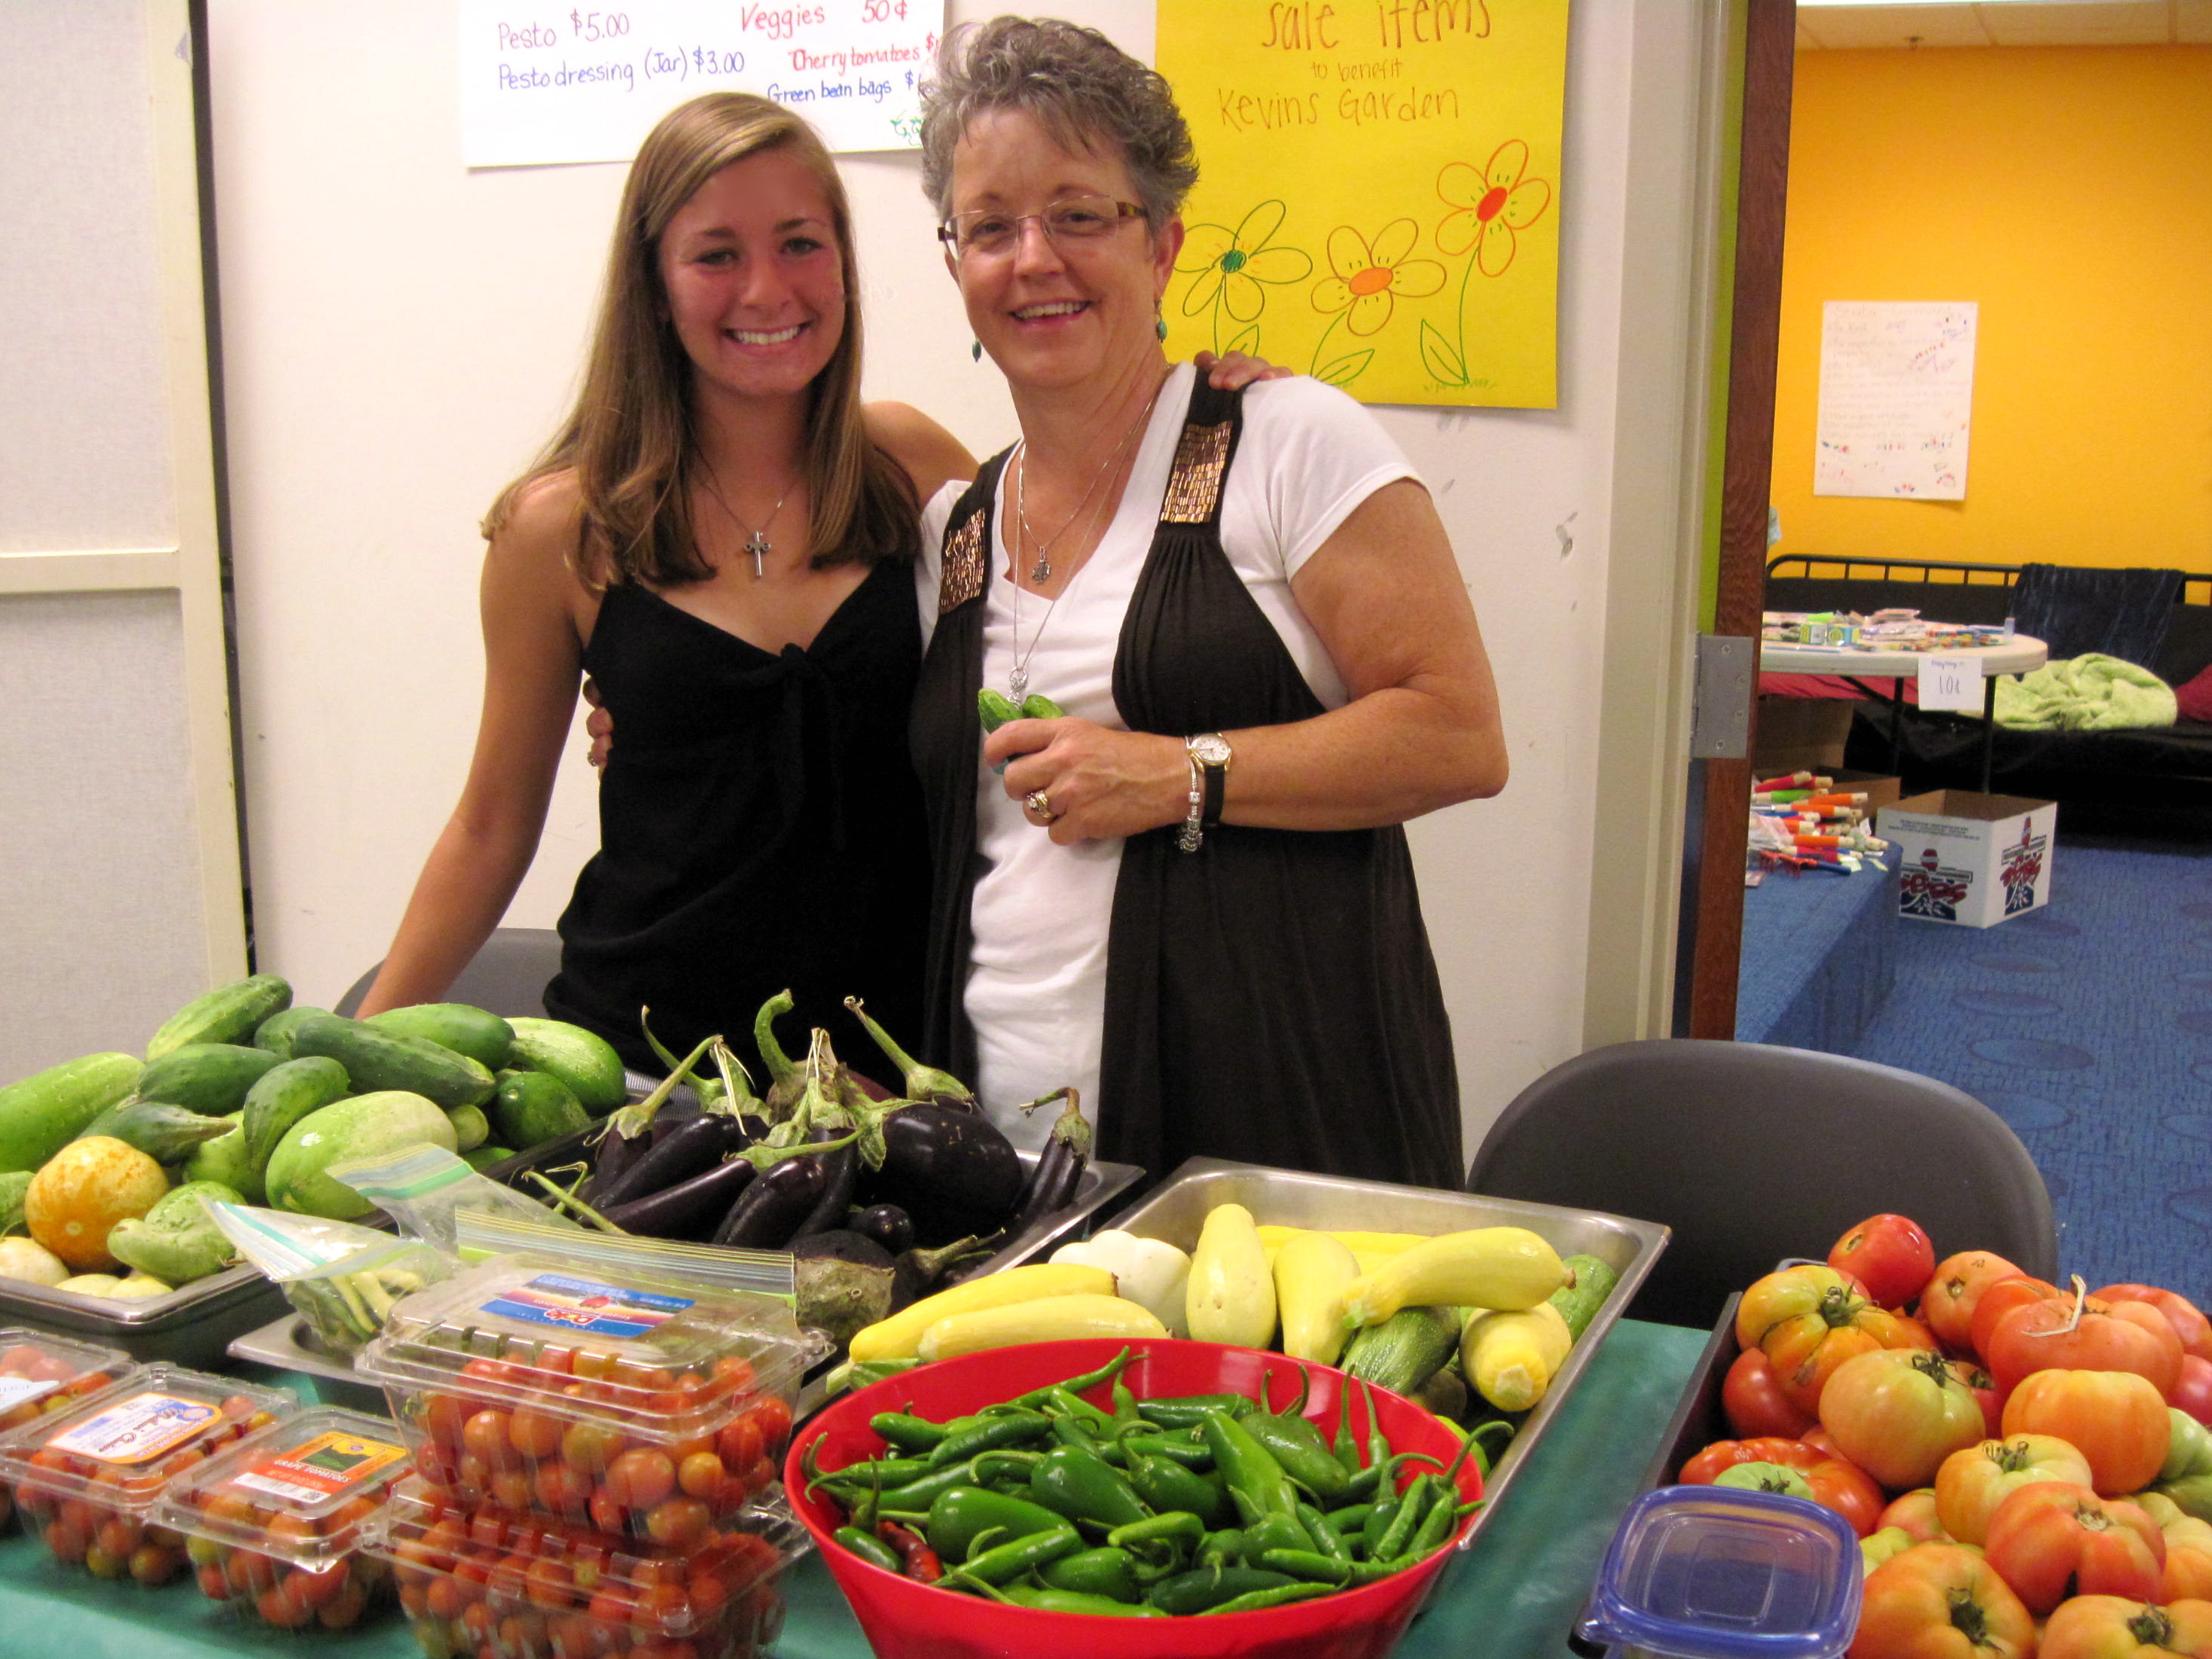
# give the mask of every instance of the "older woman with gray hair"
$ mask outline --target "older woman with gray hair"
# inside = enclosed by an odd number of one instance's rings
[[[1165,358],[1159,308],[1184,234],[1177,210],[1197,173],[1188,132],[1164,81],[1093,30],[1006,16],[950,34],[924,100],[924,180],[977,343],[1008,378],[1022,436],[968,485],[947,484],[926,508],[921,589],[927,644],[913,724],[936,868],[925,1047],[976,1082],[986,1107],[1020,1139],[1042,1134],[1016,1107],[1073,1079],[1097,1112],[1101,1154],[1164,1171],[1189,1155],[1209,1155],[1433,1186],[1458,1186],[1463,1170],[1453,1048],[1401,826],[1407,818],[1502,788],[1508,769],[1492,675],[1462,576],[1427,491],[1375,421],[1343,393],[1304,378],[1218,392]],[[978,692],[1047,697],[1065,714],[980,730]]]

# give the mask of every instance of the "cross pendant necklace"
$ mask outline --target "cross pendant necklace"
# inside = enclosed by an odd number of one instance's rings
[[[754,530],[742,550],[752,557],[755,578],[759,579],[763,574],[763,556],[772,550],[772,544],[763,530]]]
[[[709,473],[702,479],[707,489],[732,523],[749,534],[738,550],[752,559],[756,580],[764,575],[764,558],[773,549],[773,544],[767,533],[798,486],[799,479],[795,477],[758,528],[750,526],[735,513],[716,486]]]

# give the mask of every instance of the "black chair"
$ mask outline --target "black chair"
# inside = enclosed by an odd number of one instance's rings
[[[1989,1249],[2040,1279],[2057,1276],[2057,1229],[2047,1191],[2026,1149],[1995,1112],[1958,1089],[1933,1079],[1860,1060],[1796,1048],[1721,1041],[1665,1039],[1611,1044],[1570,1060],[1528,1085],[1506,1107],[1475,1154],[1467,1182],[1472,1192],[1626,1215],[1668,1225],[1673,1237],[1629,1311],[1638,1319],[1710,1327],[1725,1299],[1788,1257],[1819,1258],[1855,1223],[1885,1211],[1911,1216],[1930,1233],[1939,1257],[1969,1249]]]
[[[544,990],[559,969],[560,939],[552,929],[496,928],[452,985],[444,1000],[471,1005],[502,1017],[544,1018],[546,1012],[543,1001]],[[336,1005],[335,1013],[354,1015],[382,966],[380,962],[360,977]]]

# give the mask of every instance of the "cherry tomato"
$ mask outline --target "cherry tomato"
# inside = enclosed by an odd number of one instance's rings
[[[676,1468],[667,1455],[656,1449],[638,1449],[623,1453],[606,1469],[601,1481],[605,1490],[626,1508],[649,1509],[668,1498],[676,1488]]]
[[[2100,1498],[2084,1485],[2052,1481],[2026,1485],[2004,1498],[1990,1518],[1985,1547],[1989,1561],[2033,1613],[2047,1613],[2071,1594],[2124,1595],[2144,1601],[2158,1595],[2165,1553],[2164,1540],[2154,1521],[2136,1504]]]
[[[1723,1409],[1731,1431],[1741,1438],[1767,1436],[1795,1439],[1818,1420],[1796,1405],[1784,1395],[1763,1351],[1754,1347],[1743,1350],[1730,1365],[1723,1386]]]
[[[1971,1349],[1971,1322],[1975,1306],[1987,1286],[2001,1279],[2019,1274],[2022,1270],[2006,1259],[1985,1250],[1958,1253],[1938,1263],[1922,1293],[1920,1316],[1941,1343],[1955,1352]]]
[[[471,1414],[464,1424],[462,1442],[467,1455],[480,1458],[494,1470],[514,1460],[509,1431],[509,1414],[502,1410],[485,1409]]]
[[[1828,1266],[1857,1278],[1873,1298],[1885,1308],[1901,1308],[1916,1300],[1935,1270],[1936,1256],[1929,1235],[1914,1222],[1900,1214],[1880,1213],[1847,1231],[1827,1254]]]
[[[1978,1550],[1954,1544],[1922,1544],[1901,1552],[1875,1568],[1866,1579],[1860,1620],[1848,1652],[1850,1659],[2020,1659],[2036,1651],[2036,1632],[2033,1615]]]

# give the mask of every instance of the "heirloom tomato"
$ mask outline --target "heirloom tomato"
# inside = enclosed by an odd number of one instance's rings
[[[2124,1500],[2101,1498],[2086,1485],[2049,1480],[2023,1486],[2006,1496],[1990,1516],[1984,1549],[1990,1562],[2033,1612],[2045,1614],[2071,1595],[2114,1595],[2147,1600],[2158,1595],[2166,1545],[2156,1522],[2139,1506]]]
[[[2064,1299],[2070,1305],[2071,1295],[2048,1281],[2022,1273],[2002,1278],[1987,1286],[1976,1304],[1970,1324],[1970,1345],[1975,1355],[1986,1357],[1988,1340],[2000,1316],[2029,1302]]]
[[[2004,1498],[2022,1486],[2051,1480],[2090,1486],[2092,1474],[2087,1459],[2071,1444],[2051,1435],[2022,1434],[2003,1438],[1993,1438],[1951,1454],[1938,1470],[1934,1488],[1936,1512],[1945,1530],[1959,1541],[1979,1545],[1985,1541],[1990,1517]]]
[[[2112,1595],[2081,1595],[2067,1602],[2053,1613],[2043,1634],[2039,1659],[2212,1659],[2212,1602],[2191,1600],[2160,1606]]]
[[[2148,1379],[2163,1400],[2171,1395],[2179,1379],[2182,1348],[2172,1328],[2154,1308],[2141,1302],[2101,1304],[2077,1295],[2062,1301],[2039,1300],[2014,1308],[2000,1316],[1991,1328],[1982,1356],[2000,1390],[2009,1391],[2032,1372],[2048,1370],[2130,1372]]]
[[[1981,1406],[1941,1354],[1925,1350],[1883,1350],[1858,1354],[1834,1370],[1820,1401],[1821,1423],[1845,1458],[1892,1490],[1929,1484],[1947,1456],[1982,1440],[1986,1430]]]
[[[1779,1437],[1764,1437],[1716,1443],[1706,1447],[1686,1463],[1677,1479],[1684,1485],[1715,1485],[1722,1473],[1744,1464],[1772,1464],[1802,1474],[1810,1492],[1802,1494],[1843,1516],[1862,1539],[1874,1530],[1883,1505],[1882,1493],[1871,1476],[1826,1449]]]
[[[1874,1300],[1887,1308],[1901,1308],[1916,1299],[1932,1274],[1936,1260],[1929,1235],[1908,1217],[1886,1212],[1868,1218],[1848,1231],[1827,1253],[1828,1266],[1858,1278]]]
[[[2154,1491],[2138,1494],[2133,1498],[2159,1526],[2166,1547],[2159,1600],[2165,1601],[2184,1599],[2212,1599],[2212,1523],[2191,1515],[2163,1492]]]
[[[1849,1659],[2023,1659],[2035,1651],[2036,1632],[2033,1615],[1978,1550],[1955,1544],[1920,1544],[1876,1566],[1866,1579],[1860,1620],[1848,1651]]]
[[[1755,1282],[1744,1294],[1738,1308],[1736,1330],[1740,1346],[1760,1348],[1767,1356],[1784,1394],[1802,1409],[1818,1414],[1820,1394],[1834,1369],[1853,1356],[1879,1349],[1922,1346],[1919,1328],[1877,1306],[1852,1276],[1826,1267],[1811,1265],[1779,1269]]]
[[[2191,1352],[2184,1352],[2170,1402],[2201,1423],[2212,1425],[2212,1363]]]
[[[1920,1487],[1906,1492],[1890,1502],[1877,1518],[1877,1530],[1893,1528],[1904,1530],[1915,1542],[1954,1541],[1941,1522],[1935,1487]]]
[[[2001,1435],[2002,1395],[1999,1392],[1990,1374],[1975,1360],[1953,1359],[1950,1363],[1953,1374],[1977,1401],[1984,1416],[1986,1437],[1996,1438]]]
[[[2139,1491],[2159,1475],[2172,1439],[2171,1423],[2161,1396],[2147,1379],[2124,1371],[2053,1370],[2033,1372],[2012,1391],[2006,1401],[2002,1425],[2005,1437],[2030,1433],[2052,1435],[2072,1444],[2087,1462],[2092,1472],[2091,1486],[2102,1495],[2118,1496]]]
[[[2020,1274],[2022,1270],[2004,1258],[1987,1250],[1957,1253],[1938,1263],[1922,1294],[1919,1314],[1938,1340],[1954,1352],[1965,1352],[1971,1348],[1971,1322],[1975,1307],[1986,1287],[2002,1279]]]
[[[1765,1354],[1755,1346],[1743,1350],[1729,1367],[1722,1390],[1723,1412],[1731,1430],[1740,1437],[1772,1436],[1792,1439],[1813,1426],[1817,1419],[1792,1403],[1783,1392]]]
[[[1861,1567],[1862,1574],[1869,1573],[1882,1563],[1924,1540],[1917,1539],[1899,1526],[1883,1526],[1860,1540]]]
[[[2123,1283],[2105,1287],[2089,1293],[2096,1299],[2109,1304],[2124,1301],[2143,1302],[2158,1309],[2175,1330],[2185,1352],[2212,1364],[2212,1321],[2189,1299],[2173,1291],[2136,1283]]]

